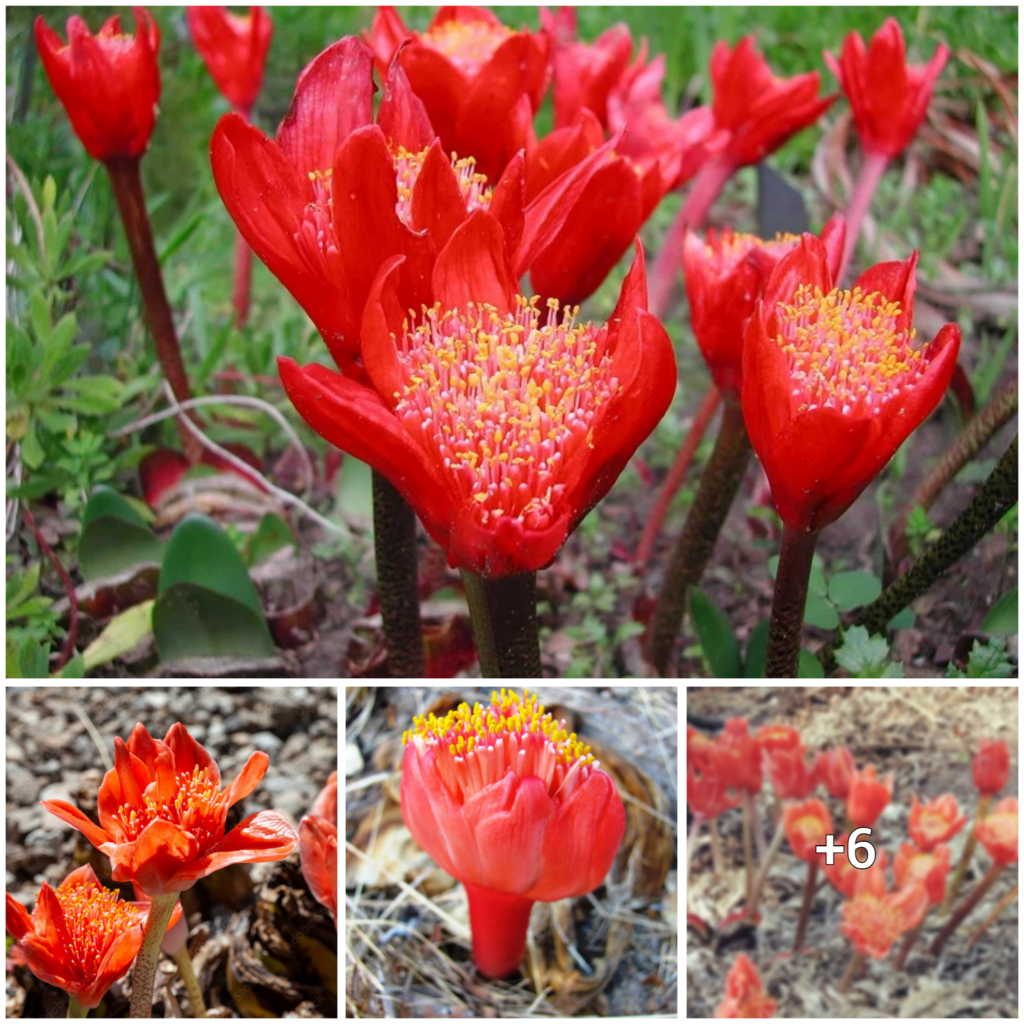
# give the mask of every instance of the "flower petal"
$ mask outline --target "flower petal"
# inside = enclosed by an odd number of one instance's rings
[[[184,725],[179,722],[171,726],[164,739],[173,756],[176,774],[184,773],[192,775],[196,768],[200,773],[207,772],[212,783],[219,789],[221,778],[220,771],[213,757],[188,732]]]
[[[269,757],[265,752],[255,751],[248,759],[240,774],[232,781],[228,794],[227,808],[231,807],[252,792],[262,780],[269,766]]]
[[[90,819],[80,810],[67,802],[59,800],[48,800],[39,802],[45,809],[83,834],[99,850],[113,838]]]
[[[503,232],[496,219],[482,210],[476,210],[455,230],[446,246],[441,251],[434,266],[432,281],[435,299],[441,303],[442,310],[464,309],[468,303],[487,303],[495,307],[501,315],[515,309],[516,284],[505,257]]]

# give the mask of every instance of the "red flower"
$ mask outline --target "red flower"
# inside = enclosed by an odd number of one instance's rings
[[[972,762],[972,773],[975,786],[983,796],[993,796],[1005,786],[1009,777],[1010,756],[1008,743],[1004,740],[992,741],[983,741],[979,744],[979,751]]]
[[[264,7],[251,6],[247,15],[233,15],[226,7],[206,6],[188,6],[187,19],[193,42],[221,92],[236,109],[243,112],[251,111],[261,87],[266,59],[273,33],[273,24]]]
[[[301,869],[312,894],[316,900],[329,909],[333,917],[337,920],[338,867],[337,857],[338,843],[337,826],[324,818],[309,813],[300,820],[299,842]]]
[[[111,860],[114,881],[135,881],[141,890],[151,896],[182,892],[210,873],[231,864],[282,860],[298,843],[297,835],[282,815],[268,809],[249,816],[225,836],[225,822],[229,808],[249,794],[261,781],[270,761],[266,753],[254,752],[236,779],[222,792],[218,766],[205,749],[192,738],[182,724],[175,723],[162,741],[154,740],[142,724],[137,725],[126,745],[120,737],[115,738],[115,768],[106,773],[98,795],[99,826],[68,802],[57,800],[41,801],[43,807],[79,831]]]
[[[401,796],[402,815],[415,840],[443,869],[464,883],[469,894],[474,959],[485,975],[498,977],[515,969],[523,952],[530,906],[534,900],[552,901],[588,893],[602,883],[609,870],[625,831],[625,813],[614,783],[573,734],[569,734],[526,692],[522,698],[502,690],[486,708],[464,704],[443,718],[416,718],[414,729],[405,733]]]
[[[929,904],[929,894],[921,884],[912,884],[894,893],[881,895],[865,891],[841,906],[842,931],[851,939],[858,953],[881,959],[887,955],[893,944],[901,935],[917,926],[923,918]]]
[[[546,32],[512,31],[486,8],[441,6],[425,33],[411,32],[393,7],[379,7],[367,39],[373,47],[382,77],[397,55],[415,93],[422,101],[445,150],[472,157],[488,180],[496,181],[517,152],[527,147],[533,139],[532,120],[548,85],[551,41]]]
[[[338,796],[338,774],[336,770],[330,773],[325,786],[319,793],[310,809],[310,814],[323,818],[333,824],[337,824]]]
[[[687,729],[687,765],[696,767],[700,772],[707,772],[711,763],[713,753],[715,746],[715,741],[688,724]]]
[[[801,74],[789,79],[777,79],[756,47],[753,36],[746,36],[732,50],[725,41],[719,41],[712,51],[710,69],[713,92],[712,108],[719,137],[712,142],[711,149],[736,167],[757,163],[784,144],[793,134],[814,123],[835,100],[837,95],[818,97],[819,77],[817,72]]]
[[[702,771],[688,765],[687,772],[687,802],[692,814],[702,820],[711,820],[725,811],[736,807],[741,799],[737,796],[729,798],[724,782],[710,771]]]
[[[794,751],[800,746],[800,733],[796,728],[779,724],[768,724],[757,729],[756,738],[763,751]]]
[[[826,844],[826,837],[833,833],[833,823],[827,807],[820,800],[808,800],[802,803],[789,804],[784,808],[783,825],[786,837],[796,856],[808,862],[818,861],[824,863],[825,855],[816,851],[815,846]]]
[[[712,755],[715,772],[728,787],[753,793],[759,792],[763,785],[761,762],[761,747],[757,737],[749,735],[747,719],[743,718],[728,719],[724,729],[716,744]]]
[[[825,61],[839,81],[852,106],[859,137],[865,152],[893,158],[901,154],[911,142],[925,117],[935,84],[948,58],[949,49],[940,43],[927,66],[907,64],[905,41],[898,21],[890,16],[872,38],[867,49],[859,32],[851,32],[846,39],[838,62],[828,50],[824,52]]]
[[[739,953],[726,979],[726,997],[717,1009],[715,1015],[716,1019],[753,1018],[772,1018],[777,1004],[764,993],[762,981],[756,968],[745,954]]]
[[[950,867],[951,850],[948,846],[940,844],[927,852],[910,843],[902,843],[894,862],[894,874],[897,887],[902,888],[912,883],[918,883],[926,889],[930,903],[934,905],[941,903],[945,896],[947,879]]]
[[[744,345],[742,405],[748,434],[770,481],[774,501],[784,523],[795,531],[818,531],[840,516],[882,469],[905,439],[936,407],[950,382],[959,349],[960,333],[956,324],[946,324],[931,343],[915,348],[912,326],[917,252],[906,261],[877,264],[861,275],[851,291],[835,290],[824,244],[805,233],[802,244],[778,263],[747,326]]]
[[[740,396],[744,333],[747,322],[762,295],[764,286],[779,260],[799,244],[801,239],[793,235],[777,235],[774,240],[764,241],[753,235],[735,233],[727,228],[720,231],[709,229],[704,240],[695,232],[687,232],[683,249],[683,267],[693,329],[705,361],[719,390],[737,402]],[[836,274],[842,254],[846,227],[841,217],[835,215],[823,228],[821,240],[828,254],[830,271]]]
[[[807,765],[805,761],[806,747],[800,746],[791,749],[777,748],[767,748],[762,744],[762,769],[781,800],[791,799],[804,800],[817,788],[819,782],[815,769]]]
[[[850,782],[856,770],[855,762],[852,753],[846,748],[841,746],[816,755],[814,769],[819,779],[833,798],[845,800],[848,794]]]
[[[677,377],[671,343],[662,325],[647,313],[642,249],[624,283],[618,304],[607,325],[576,324],[574,313],[549,300],[546,316],[533,301],[520,296],[503,252],[501,227],[491,215],[478,210],[454,232],[434,265],[432,281],[436,304],[410,324],[397,297],[398,259],[381,268],[367,304],[362,327],[362,355],[374,392],[320,366],[302,368],[286,358],[279,363],[285,390],[303,418],[332,444],[368,463],[389,479],[416,511],[429,532],[447,552],[451,565],[490,577],[533,571],[549,563],[570,532],[607,492],[639,444],[652,431],[671,401]]]
[[[66,992],[87,1010],[97,1007],[112,984],[125,975],[140,950],[149,909],[149,900],[123,901],[117,892],[103,887],[91,866],[87,864],[70,873],[56,890],[44,881],[31,916],[21,903],[6,894],[7,930],[22,947],[28,967],[37,978]],[[177,902],[168,926],[178,923],[182,913],[181,905]]]
[[[146,8],[135,7],[136,31],[134,37],[123,32],[119,15],[111,16],[94,37],[81,17],[73,16],[67,22],[67,44],[38,17],[35,23],[36,45],[51,85],[67,112],[75,132],[91,156],[102,161],[140,157],[147,149],[154,126],[160,91],[160,77],[157,59],[160,40],[159,28]]]
[[[855,772],[851,779],[846,805],[848,820],[856,827],[871,827],[891,800],[894,776],[891,772],[884,781],[879,781],[874,767],[869,766],[861,772]]]
[[[1017,797],[1006,797],[997,804],[989,815],[975,825],[975,835],[978,841],[982,843],[992,860],[1001,865],[1018,862],[1019,827],[1018,804]]]
[[[877,849],[874,863],[869,868],[858,868],[851,863],[850,854],[849,833],[847,832],[834,839],[834,845],[843,847],[844,853],[835,854],[832,865],[827,865],[822,854],[820,863],[826,877],[836,890],[851,899],[861,893],[873,893],[879,896],[884,895],[886,890],[885,873],[889,854],[883,849]],[[862,861],[864,852],[858,850]]]
[[[928,852],[935,848],[937,844],[946,842],[962,828],[966,822],[966,817],[960,814],[956,798],[951,794],[946,794],[921,806],[915,793],[910,813],[908,831],[911,839],[924,851]]]

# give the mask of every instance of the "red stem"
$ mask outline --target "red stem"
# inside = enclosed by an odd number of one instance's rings
[[[252,263],[252,251],[240,232],[236,232],[234,289],[232,302],[236,313],[236,327],[240,330],[246,325],[249,314],[251,298]]]
[[[481,973],[486,977],[499,978],[512,974],[519,968],[525,951],[527,931],[533,900],[464,883],[468,895],[472,940],[473,959]]]
[[[860,173],[845,215],[846,231],[844,250],[839,272],[836,278],[837,283],[842,281],[856,248],[864,218],[869,209],[878,184],[888,164],[888,159],[885,155],[868,153],[864,156]]]
[[[797,678],[803,621],[810,573],[818,532],[807,533],[784,526],[779,564],[776,576],[770,622],[766,672],[768,678]]]
[[[58,672],[65,666],[74,653],[77,637],[79,614],[79,608],[77,594],[73,581],[54,551],[45,540],[29,507],[25,503],[23,510],[26,524],[32,532],[40,549],[47,558],[58,575],[69,599],[69,623],[67,636],[56,666]]]
[[[710,208],[735,170],[735,165],[722,155],[708,158],[695,178],[683,206],[663,242],[661,249],[653,263],[648,279],[649,311],[660,319],[664,317],[674,285],[681,270],[683,241],[687,230],[701,227]]]
[[[664,520],[671,503],[686,477],[696,452],[721,402],[721,396],[716,387],[711,384],[695,416],[687,436],[677,455],[676,459],[664,482],[662,490],[644,527],[635,557],[636,564],[641,573],[645,570],[652,554]]]
[[[1006,866],[997,862],[992,864],[988,872],[981,881],[959,907],[952,914],[944,927],[929,948],[930,955],[937,956],[963,920],[969,915],[998,878]]]

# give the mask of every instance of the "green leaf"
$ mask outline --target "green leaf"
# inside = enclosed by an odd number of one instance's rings
[[[873,574],[861,571],[838,572],[830,578],[828,585],[828,597],[841,612],[868,605],[879,596],[882,590],[881,581]]]
[[[29,419],[21,447],[21,454],[24,462],[32,470],[38,469],[45,461],[46,455],[38,436],[37,420],[34,416]]]
[[[368,465],[346,454],[343,460],[335,486],[337,515],[349,526],[358,529],[366,528],[372,525],[373,512],[372,473]]]
[[[149,527],[142,516],[129,502],[110,487],[100,485],[95,488],[82,515],[83,532],[79,544],[79,561],[83,577],[88,581],[109,577],[140,564],[149,563],[160,564],[165,554],[164,544]]]
[[[95,487],[82,515],[82,524],[85,526],[96,520],[104,518],[117,518],[127,523],[142,527],[147,527],[146,521],[129,501],[112,488],[105,485]]]
[[[70,659],[57,676],[51,676],[51,678],[84,678],[86,670],[84,660],[80,654]]]
[[[152,617],[154,601],[148,600],[126,610],[113,618],[94,641],[83,652],[84,670],[88,672],[134,649],[152,632]]]
[[[808,587],[809,594],[824,598],[827,594],[828,588],[824,572],[822,566],[816,562],[812,565],[809,576]]]
[[[46,679],[49,675],[49,665],[50,649],[49,644],[42,643],[30,637],[19,644],[9,637],[7,641],[7,678],[34,679]]]
[[[967,669],[963,673],[952,661],[948,667],[946,675],[953,678],[980,678],[984,679],[1009,678],[1015,674],[1015,667],[1006,654],[1006,640],[1001,638],[993,638],[986,644],[976,639],[969,655]]]
[[[827,600],[814,594],[808,594],[804,615],[804,621],[809,625],[828,630],[837,628],[840,622],[839,617],[833,605]]]
[[[60,319],[43,344],[43,356],[40,366],[40,375],[44,384],[52,389],[61,383],[61,379],[55,376],[55,371],[64,361],[74,342],[77,329],[77,322],[73,313],[68,313]]]
[[[745,657],[744,673],[747,678],[765,678],[769,625],[769,620],[765,619],[758,623],[751,632],[748,639]]]
[[[744,674],[738,645],[730,624],[726,617],[703,591],[695,590],[691,599],[691,614],[701,647],[715,678],[737,678]]]
[[[986,614],[981,625],[981,632],[988,634],[1003,635],[1009,636],[1018,633],[1018,588],[1014,587],[999,597]]]
[[[810,652],[802,648],[799,653],[798,670],[798,678],[824,678],[824,670],[818,658]]]
[[[248,566],[253,567],[285,546],[297,547],[296,538],[287,523],[279,516],[271,512],[262,517],[256,529],[248,539],[245,550],[245,559]]]
[[[903,609],[894,616],[888,623],[886,628],[892,630],[897,630],[909,628],[913,626],[915,619],[915,614],[912,608],[908,606]]]
[[[209,657],[273,657],[276,652],[268,627],[261,614],[231,598],[194,583],[177,582],[162,589],[153,609],[152,625],[161,662],[168,663],[186,658]]]
[[[160,575],[159,588],[160,595],[178,583],[194,584],[229,598],[248,608],[262,618],[262,609],[258,594],[240,554],[232,541],[211,518],[191,512],[177,526],[169,542]]]
[[[41,290],[35,288],[30,295],[29,308],[29,316],[34,337],[38,343],[45,344],[51,334],[52,328],[51,310]]]
[[[41,562],[36,561],[29,564],[24,572],[20,573],[16,571],[7,579],[6,592],[6,616],[7,620],[20,617],[23,613],[18,612],[18,606],[27,600],[37,589],[41,568]]]
[[[123,385],[116,378],[106,375],[91,375],[65,381],[63,385],[65,390],[77,393],[78,397],[57,396],[52,400],[61,406],[88,415],[104,415],[115,411],[122,406]]]
[[[112,257],[112,252],[101,250],[82,254],[73,257],[60,268],[59,277],[68,278],[79,276],[85,277],[105,267],[110,261]]]
[[[859,626],[852,626],[845,632],[842,645],[838,648],[835,655],[837,663],[857,678],[881,678],[889,656],[889,645],[885,638],[880,636],[869,636],[867,628]]]
[[[780,555],[776,554],[769,557],[767,565],[770,577],[774,580],[776,578],[780,559]]]

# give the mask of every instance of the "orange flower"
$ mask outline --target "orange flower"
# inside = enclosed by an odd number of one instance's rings
[[[89,864],[70,873],[56,890],[44,881],[32,915],[7,893],[7,930],[23,948],[28,968],[40,979],[65,991],[83,1008],[96,1008],[112,984],[125,975],[140,950],[149,909],[149,899],[136,902],[122,900],[117,892],[104,888]],[[176,924],[182,913],[180,903],[175,906],[170,925]]]
[[[832,866],[822,863],[823,873],[836,890],[851,899],[863,893],[872,893],[879,896],[884,895],[886,890],[885,872],[888,860],[888,853],[881,849],[877,850],[875,862],[868,868],[856,868],[849,859],[849,833],[845,833],[833,842],[844,847],[844,854],[836,854]]]
[[[336,770],[330,773],[325,786],[318,795],[310,809],[310,814],[323,818],[336,825],[337,821],[338,799],[338,774]]]
[[[953,795],[948,793],[921,806],[915,793],[910,814],[908,830],[910,837],[922,851],[929,852],[939,844],[947,841],[963,827],[967,820],[965,816],[960,814],[957,802]]]
[[[852,753],[845,747],[841,746],[816,755],[814,769],[817,776],[832,797],[843,800],[847,798],[851,781],[856,769]]]
[[[997,864],[1004,865],[1018,862],[1018,801],[1016,797],[1007,797],[999,802],[990,814],[975,826],[975,835],[985,848],[989,855]]]
[[[929,903],[928,891],[922,885],[915,883],[908,887],[887,895],[878,895],[872,892],[862,892],[844,904],[841,910],[843,931],[853,942],[858,953],[869,955],[875,959],[882,959],[887,955],[894,942],[904,933],[917,926],[923,918]]]
[[[800,735],[798,730],[792,727],[778,724],[768,724],[757,730],[756,739],[763,750],[795,750],[800,744]]]
[[[738,790],[742,789],[754,793],[759,792],[763,785],[760,758],[761,747],[757,738],[749,734],[747,718],[733,718],[726,721],[723,733],[716,743],[712,755],[716,771],[726,786]]]
[[[928,893],[930,904],[938,904],[944,899],[947,879],[950,867],[951,851],[948,846],[940,844],[930,851],[925,851],[910,843],[902,843],[894,862],[894,873],[897,886],[901,888],[912,883],[922,884]]]
[[[42,806],[82,833],[95,847],[110,857],[114,881],[135,881],[149,897],[176,893],[191,888],[199,879],[223,867],[236,863],[274,861],[286,858],[299,842],[294,829],[278,811],[265,810],[249,816],[225,836],[225,822],[229,808],[249,794],[259,783],[268,768],[268,754],[253,752],[237,778],[222,792],[219,767],[206,750],[192,738],[180,722],[170,727],[163,742],[153,739],[143,725],[137,725],[126,745],[120,737],[115,738],[115,768],[107,773],[98,793],[99,827],[74,806],[61,800],[42,801]]]
[[[337,921],[338,866],[337,859],[338,839],[337,826],[324,818],[307,814],[300,821],[299,842],[301,869],[314,898],[329,910]]]
[[[740,796],[728,797],[724,783],[717,776],[706,770],[698,770],[688,765],[687,774],[687,803],[693,815],[702,820],[711,820],[725,811],[736,807],[740,801]]]
[[[762,981],[756,968],[746,955],[741,953],[737,957],[726,979],[726,997],[716,1011],[715,1019],[752,1018],[770,1018],[776,1010],[776,1003],[764,993]]]
[[[762,768],[780,799],[806,799],[818,786],[818,776],[813,767],[809,767],[805,760],[806,748],[801,745],[791,749],[777,748],[766,748],[762,750]]]
[[[972,763],[972,770],[975,786],[983,796],[992,796],[1005,786],[1009,777],[1009,748],[1006,740],[992,741],[982,740],[979,746],[979,751]]]
[[[891,772],[884,781],[879,781],[874,767],[869,767],[860,772],[855,772],[852,777],[847,798],[847,814],[851,823],[858,827],[869,827],[874,824],[891,799],[894,778]]]
[[[820,800],[809,800],[802,803],[794,803],[785,808],[783,821],[786,837],[795,854],[801,859],[809,862],[816,861],[824,862],[824,855],[816,852],[815,846],[826,844],[826,836],[833,833],[833,823],[828,809]]]

